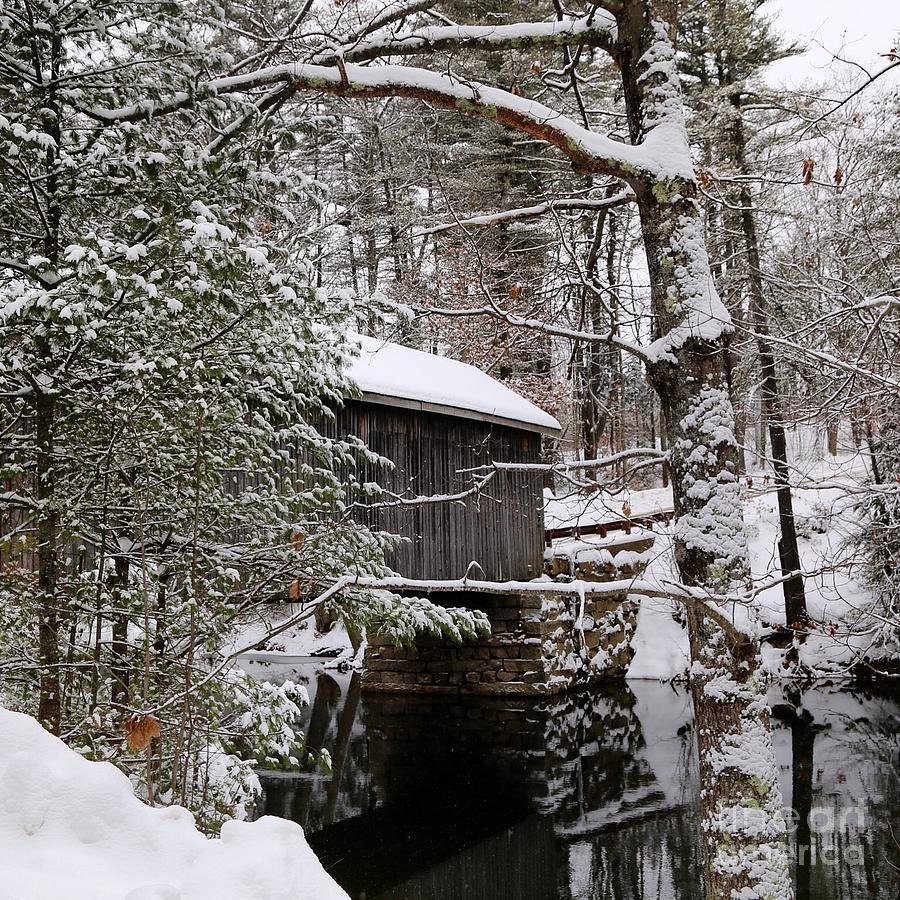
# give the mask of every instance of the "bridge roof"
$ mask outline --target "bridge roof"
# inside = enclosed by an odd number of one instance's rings
[[[456,360],[427,353],[389,342],[364,336],[357,336],[362,352],[350,364],[350,375],[362,392],[364,401],[496,423],[524,430],[556,435],[562,428],[555,418],[479,369]]]

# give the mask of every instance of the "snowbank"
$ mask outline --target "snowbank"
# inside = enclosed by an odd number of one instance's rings
[[[348,900],[343,890],[328,876],[307,844],[300,825],[269,816],[252,823],[229,821],[222,827],[221,840],[209,840],[196,829],[192,815],[181,807],[149,808],[135,797],[127,777],[110,764],[87,761],[43,730],[32,717],[0,709],[0,900],[260,900]]]
[[[304,610],[302,604],[284,603],[272,603],[253,610],[238,623],[222,647],[223,652],[233,653],[237,650],[254,644],[256,648],[243,654],[241,658],[268,659],[276,660],[283,657],[319,657],[324,661],[334,658],[353,656],[350,637],[341,622],[334,623],[328,631],[324,633],[317,631],[314,617],[303,619],[283,630],[285,623]],[[279,631],[273,638],[266,637],[274,631]]]
[[[642,597],[636,630],[632,643],[635,653],[627,673],[628,680],[666,680],[686,678],[690,663],[690,651],[687,632],[684,626],[675,617],[679,609],[675,602],[666,598]]]

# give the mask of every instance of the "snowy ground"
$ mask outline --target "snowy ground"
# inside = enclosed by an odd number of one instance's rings
[[[181,807],[150,808],[135,797],[126,776],[108,763],[89,762],[47,732],[31,717],[0,709],[0,900],[256,900],[348,900],[344,891],[327,875],[306,842],[300,825],[269,816],[252,823],[226,821],[219,840],[209,840],[196,829],[192,815]]]
[[[800,649],[800,658],[822,672],[843,673],[848,664],[871,650],[872,631],[861,614],[871,599],[866,587],[861,583],[849,542],[854,532],[853,489],[867,476],[860,456],[845,455],[832,459],[810,459],[797,467],[794,511],[798,526],[801,561],[807,576],[805,583],[808,610],[814,621],[838,625],[833,636],[827,628],[810,635]],[[670,601],[646,597],[642,602],[636,638],[636,653],[628,678],[672,678],[684,675],[688,664],[687,636],[677,619],[677,607]],[[763,472],[750,472],[755,487],[745,499],[744,509],[753,581],[757,585],[779,574],[777,552],[778,524],[777,501],[774,489],[763,484]],[[770,626],[785,625],[782,589],[776,585],[758,593],[756,603],[762,624]],[[656,554],[647,571],[649,577],[675,578],[674,559],[667,527],[657,527]],[[782,671],[784,652],[768,645],[763,651],[767,669],[775,676]],[[658,503],[657,492],[653,492],[653,501]]]
[[[302,611],[299,604],[271,604],[257,611],[253,618],[241,624],[223,647],[223,652],[233,653],[236,649],[253,646],[251,650],[241,653],[240,659],[262,662],[274,662],[287,658],[317,658],[330,667],[352,659],[351,643],[346,631],[340,623],[336,624],[326,633],[321,633],[316,630],[314,617],[310,616],[270,638],[266,636]]]

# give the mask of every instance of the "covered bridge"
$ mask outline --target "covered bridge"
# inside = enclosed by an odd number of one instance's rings
[[[381,467],[363,474],[393,494],[407,499],[458,494],[473,486],[472,470],[492,462],[535,463],[542,461],[542,435],[557,435],[561,428],[556,419],[480,370],[463,363],[372,338],[361,337],[362,351],[349,372],[361,391],[361,398],[348,401],[338,413],[337,432],[357,436],[372,450],[394,463],[394,468]],[[541,575],[544,546],[542,479],[541,472],[499,471],[480,493],[460,500],[391,505],[364,511],[357,517],[370,526],[408,538],[388,562],[399,573],[412,579],[457,579],[467,574],[492,580],[529,579]]]

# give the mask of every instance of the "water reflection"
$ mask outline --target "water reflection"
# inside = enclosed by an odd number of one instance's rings
[[[695,765],[689,698],[684,690],[649,682],[635,682],[624,688],[541,701],[361,696],[357,677],[333,674],[311,677],[308,740],[314,749],[327,748],[333,758],[333,774],[266,777],[267,812],[299,821],[326,867],[355,900],[693,900],[700,900]],[[899,896],[897,876],[900,852],[891,836],[891,823],[900,806],[900,705],[897,698],[819,690],[772,694],[776,709],[776,745],[786,802],[800,813],[793,845],[798,900],[883,900]]]

